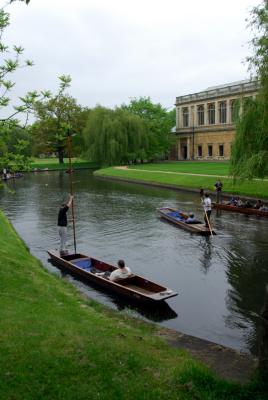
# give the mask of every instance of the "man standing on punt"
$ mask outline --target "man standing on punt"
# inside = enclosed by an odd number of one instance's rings
[[[69,196],[69,200],[67,203],[63,203],[60,208],[58,214],[58,222],[60,241],[60,255],[64,255],[69,253],[68,252],[66,248],[67,236],[67,223],[68,225],[67,217],[67,213],[72,204],[73,200],[73,196],[71,195]]]
[[[204,219],[206,227],[206,228],[210,228],[210,224],[211,208],[211,200],[208,193],[205,193],[204,198],[203,197],[202,201],[204,208],[205,214]]]

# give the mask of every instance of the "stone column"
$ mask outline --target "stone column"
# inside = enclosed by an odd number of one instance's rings
[[[177,154],[178,160],[181,160],[181,143],[179,138],[177,143],[178,149],[178,153]]]
[[[204,125],[207,126],[208,124],[208,104],[206,103],[204,103]]]
[[[227,99],[226,102],[226,122],[227,124],[231,124],[231,103],[230,99]]]
[[[194,105],[193,106],[192,105],[190,109],[191,113],[191,116],[190,127],[195,127],[196,125],[196,106]]]
[[[187,137],[187,160],[190,160],[190,139],[191,138]]]
[[[219,102],[217,101],[215,101],[215,124],[218,124],[219,122]]]
[[[180,107],[176,107],[176,129],[177,131],[180,127],[180,120],[181,122],[180,113]]]

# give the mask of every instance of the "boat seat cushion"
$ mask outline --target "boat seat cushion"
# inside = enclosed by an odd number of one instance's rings
[[[86,259],[73,260],[72,263],[76,265],[78,267],[88,271],[91,271],[92,267],[92,263],[90,258],[84,258]]]
[[[184,219],[180,214],[178,211],[175,211],[167,213],[167,215],[174,218],[179,221],[184,221]]]

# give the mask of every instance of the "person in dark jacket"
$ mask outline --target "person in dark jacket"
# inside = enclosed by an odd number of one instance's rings
[[[73,200],[73,196],[71,195],[69,196],[69,200],[67,203],[63,203],[60,208],[58,214],[58,222],[60,241],[60,254],[64,254],[68,253],[66,249],[67,235],[67,228],[68,222],[67,217],[67,213],[72,204]]]
[[[222,189],[223,185],[220,179],[219,178],[215,184],[214,184],[216,192],[216,202],[218,203],[222,203]]]

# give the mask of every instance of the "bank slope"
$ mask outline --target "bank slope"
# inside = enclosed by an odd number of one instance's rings
[[[108,399],[170,399],[244,399],[248,398],[263,399],[260,388],[253,385],[243,387],[215,379],[206,368],[191,360],[187,353],[172,349],[160,339],[154,336],[155,327],[108,310],[94,302],[82,297],[75,288],[65,281],[47,272],[41,265],[27,250],[25,246],[2,213],[0,211],[0,307],[1,311],[0,334],[0,392],[3,399],[43,400],[67,399]]]
[[[215,188],[214,185],[217,179],[217,175],[213,175],[203,172],[201,164],[199,174],[193,173],[189,169],[189,172],[185,172],[185,167],[183,172],[177,171],[179,172],[174,171],[174,164],[171,164],[169,171],[168,163],[162,164],[158,164],[153,168],[149,165],[144,164],[137,167],[133,167],[129,168],[125,167],[113,167],[105,168],[95,171],[93,175],[100,177],[110,178],[132,182],[139,182],[177,189],[193,189],[197,191],[203,188],[211,192],[215,192]],[[248,196],[257,198],[268,199],[268,180],[236,181],[229,177],[220,175],[223,183],[223,194],[232,194]],[[204,171],[208,171],[204,164]]]

